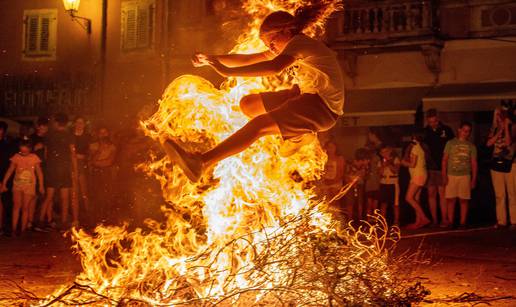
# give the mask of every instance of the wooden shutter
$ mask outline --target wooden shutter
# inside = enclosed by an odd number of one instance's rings
[[[126,23],[124,28],[126,33],[125,34],[125,40],[124,49],[132,49],[136,48],[136,44],[137,22],[137,11],[136,7],[133,6],[126,11]]]
[[[140,48],[144,48],[149,46],[148,41],[149,43],[149,32],[148,34],[149,28],[149,11],[148,7],[142,6],[144,7],[138,7],[137,12],[137,31],[136,35],[137,47]]]
[[[26,52],[36,52],[38,49],[38,42],[39,34],[38,36],[39,28],[39,16],[35,15],[27,17],[26,34],[25,38],[26,42]]]
[[[50,25],[51,21],[49,17],[45,16],[40,18],[41,24],[39,33],[40,35],[39,43],[40,41],[40,46],[39,50],[43,52],[48,52],[50,48],[49,49],[50,41]]]
[[[56,53],[57,25],[57,9],[38,9],[36,10],[28,10],[24,11],[23,58],[25,60],[51,60],[55,59]]]
[[[154,0],[140,0],[138,1],[126,1],[122,2],[122,29],[121,46],[123,51],[130,51],[136,49],[143,49],[151,47],[154,33]]]

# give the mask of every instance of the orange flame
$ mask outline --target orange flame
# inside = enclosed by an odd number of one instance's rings
[[[278,156],[280,137],[270,136],[261,139],[243,152],[220,162],[213,169],[212,176],[196,184],[190,183],[179,169],[166,157],[159,159],[155,157],[141,168],[158,179],[168,204],[162,208],[168,220],[164,226],[154,221],[148,221],[150,232],[139,229],[129,233],[125,227],[98,226],[93,237],[80,230],[73,232],[77,252],[81,255],[83,271],[77,278],[78,283],[89,285],[97,293],[105,294],[116,300],[129,297],[150,304],[180,304],[196,298],[200,300],[217,300],[239,288],[251,287],[259,282],[265,287],[273,287],[284,282],[285,274],[280,265],[268,267],[267,274],[252,277],[248,274],[239,273],[257,265],[257,255],[270,248],[268,238],[286,229],[287,222],[311,210],[308,221],[320,230],[331,231],[331,217],[319,209],[313,201],[314,191],[306,188],[306,183],[320,177],[327,157],[317,142],[304,147],[289,159]],[[238,102],[246,94],[268,90],[277,90],[291,86],[287,74],[277,78],[230,78],[218,89],[199,76],[185,75],[173,81],[164,92],[157,112],[141,124],[146,134],[156,141],[171,137],[181,140],[189,151],[204,151],[223,140],[245,124],[247,120],[239,111]],[[269,13],[276,10],[293,11],[311,1],[248,0],[242,8],[253,17],[249,31],[242,35],[232,52],[251,53],[263,51],[265,47],[258,37],[258,29],[262,19]],[[326,18],[340,6],[339,1],[326,1],[331,4],[318,22],[306,31],[307,35],[321,34]],[[295,229],[289,232],[290,237],[296,236]]]

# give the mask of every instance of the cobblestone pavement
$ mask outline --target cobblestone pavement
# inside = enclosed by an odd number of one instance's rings
[[[450,231],[443,231],[439,229],[422,233],[407,233],[398,244],[398,251],[415,250],[420,246],[421,250],[425,253],[430,261],[429,265],[421,265],[414,271],[414,275],[432,292],[427,299],[432,300],[455,298],[464,293],[472,293],[486,297],[496,297],[511,296],[516,298],[516,231],[507,229],[497,230],[490,228]],[[516,299],[513,298],[488,302],[492,306],[516,306]],[[428,306],[473,306],[464,302],[453,304],[435,303],[421,305]],[[478,306],[486,306],[485,303]]]

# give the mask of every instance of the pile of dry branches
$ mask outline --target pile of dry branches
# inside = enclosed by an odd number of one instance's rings
[[[190,266],[190,271],[172,281],[163,278],[163,272],[150,272],[143,282],[127,285],[128,296],[110,297],[110,293],[121,289],[105,289],[100,293],[83,281],[76,283],[56,294],[43,300],[27,291],[20,291],[16,298],[47,306],[55,304],[72,305],[142,305],[233,306],[237,305],[312,306],[378,305],[405,306],[422,301],[429,292],[418,283],[410,282],[409,270],[416,259],[407,256],[393,257],[392,252],[399,237],[399,231],[395,228],[389,229],[384,219],[377,215],[372,217],[372,221],[357,228],[346,225],[338,231],[323,231],[311,225],[310,212],[285,222],[282,227],[272,230],[266,229],[233,239],[217,251],[214,258],[212,250],[208,249],[186,260],[195,263],[206,263],[202,267]],[[245,265],[235,263],[225,271],[214,271],[212,263],[198,260],[209,257],[215,263],[219,255],[233,259],[242,259],[242,253],[249,253],[252,261]],[[224,275],[224,295],[210,295],[209,287]],[[201,281],[194,277],[200,269],[210,273],[211,279]],[[208,290],[208,295],[201,296],[194,289],[201,286]],[[257,244],[250,244],[260,232],[264,239]],[[240,287],[238,280],[246,279],[246,287]],[[168,289],[164,283],[172,283],[176,287]]]

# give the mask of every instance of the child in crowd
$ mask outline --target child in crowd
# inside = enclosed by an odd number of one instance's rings
[[[400,159],[396,156],[392,147],[388,146],[383,146],[380,151],[381,160],[379,169],[380,177],[379,199],[381,214],[386,219],[387,206],[393,206],[394,212],[394,224],[399,226],[399,197],[400,191],[398,177],[399,177]]]
[[[345,179],[346,183],[350,183],[356,180],[356,181],[352,189],[346,194],[346,206],[348,206],[348,216],[353,219],[358,221],[364,219],[364,211],[363,207],[364,203],[364,190],[365,178],[368,172],[368,166],[370,162],[368,149],[360,148],[355,151],[355,155],[354,159],[346,165]]]
[[[343,185],[345,162],[344,158],[337,153],[337,148],[335,143],[329,140],[325,145],[326,152],[328,156],[328,158],[322,178],[322,194],[329,200],[336,196],[339,192]],[[339,200],[338,200],[330,204],[331,208],[340,219],[341,209],[339,205]]]
[[[299,8],[294,15],[284,11],[277,11],[270,14],[265,18],[260,28],[260,38],[270,50],[255,54],[204,55],[196,54],[193,59],[194,66],[199,67],[208,65],[223,76],[257,77],[275,75],[296,63],[296,84],[292,89],[254,94],[243,97],[240,103],[241,111],[251,118],[247,124],[228,138],[210,150],[200,154],[187,152],[172,140],[166,140],[163,145],[168,155],[180,166],[191,181],[198,181],[208,167],[251,146],[258,139],[267,135],[281,135],[285,141],[283,145],[288,148],[280,151],[287,155],[294,153],[299,147],[312,141],[316,133],[327,130],[334,126],[338,117],[343,114],[344,96],[343,76],[335,53],[322,42],[307,36],[302,32],[313,23],[326,11],[328,3]]]
[[[476,148],[472,143],[468,141],[472,128],[471,122],[462,122],[458,132],[457,137],[447,142],[444,150],[444,154],[442,162],[442,172],[443,180],[446,185],[445,193],[448,205],[447,211],[448,215],[446,223],[453,225],[454,221],[455,204],[458,197],[460,204],[460,228],[466,228],[467,216],[471,191],[476,186],[477,170],[477,152]]]
[[[367,215],[372,215],[378,207],[379,199],[380,178],[379,167],[380,163],[379,150],[382,145],[382,143],[377,133],[370,129],[368,133],[368,140],[365,146],[369,151],[370,161],[365,183],[366,212]]]
[[[422,134],[417,132],[412,134],[412,141],[408,148],[401,164],[409,169],[410,177],[411,177],[405,200],[414,208],[416,217],[415,222],[407,226],[407,229],[416,229],[421,228],[427,225],[431,222],[426,216],[420,204],[420,195],[422,187],[425,185],[427,179],[426,158],[426,154],[422,144]]]
[[[37,155],[31,152],[32,148],[31,143],[27,140],[21,140],[19,144],[19,153],[15,154],[11,159],[11,163],[7,172],[4,177],[0,188],[2,193],[7,191],[7,183],[10,177],[14,174],[13,186],[12,189],[14,206],[12,212],[12,234],[16,235],[17,228],[20,220],[22,234],[27,229],[29,218],[29,207],[36,194],[36,177],[39,183],[39,192],[44,195],[43,180],[43,176],[40,165],[41,161]]]

